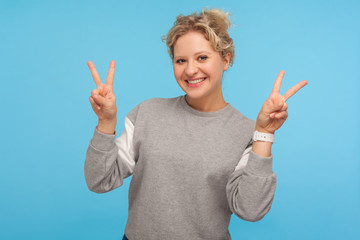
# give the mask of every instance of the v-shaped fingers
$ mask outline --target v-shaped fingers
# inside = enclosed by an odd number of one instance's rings
[[[304,80],[300,82],[291,88],[283,95],[285,99],[285,101],[286,101],[297,92],[308,83],[306,80]]]
[[[87,63],[91,73],[94,81],[98,88],[102,85],[102,83],[98,73],[94,65],[91,61],[88,61]]]
[[[272,93],[280,93],[280,90],[283,77],[284,77],[285,71],[281,70],[276,79],[272,90]]]
[[[106,81],[106,84],[108,84],[112,86],[113,85],[113,81],[115,72],[115,62],[113,59],[110,63],[110,65]]]

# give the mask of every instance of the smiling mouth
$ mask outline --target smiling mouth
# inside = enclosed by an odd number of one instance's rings
[[[185,80],[187,83],[194,84],[204,81],[206,78],[205,76],[204,78],[202,78],[194,80]]]

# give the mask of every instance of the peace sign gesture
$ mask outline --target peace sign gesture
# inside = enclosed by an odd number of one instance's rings
[[[282,96],[280,94],[280,89],[283,77],[284,77],[285,72],[281,70],[275,82],[272,91],[269,97],[265,102],[262,107],[259,113],[256,121],[256,125],[255,129],[260,132],[273,133],[283,125],[288,116],[287,108],[288,108],[286,101],[308,83],[305,79],[291,88]]]
[[[109,69],[105,85],[102,83],[98,73],[93,63],[89,60],[87,63],[91,73],[94,81],[97,87],[97,89],[92,90],[91,95],[89,98],[93,110],[98,117],[100,121],[110,123],[116,123],[116,116],[117,112],[115,95],[113,91],[113,82],[115,70],[115,61],[112,59]]]

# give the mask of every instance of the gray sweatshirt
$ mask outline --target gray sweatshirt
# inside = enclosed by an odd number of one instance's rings
[[[103,134],[96,129],[87,151],[84,169],[86,181],[89,189],[97,193],[105,193],[121,186],[124,178],[132,175],[129,191],[129,209],[125,233],[129,240],[181,240],[185,239],[200,240],[220,240],[231,239],[228,227],[232,213],[247,221],[259,221],[270,210],[276,187],[276,175],[272,170],[272,157],[262,157],[251,151],[255,122],[245,116],[229,104],[216,112],[200,112],[188,105],[184,95],[173,98],[153,98],[142,102],[130,111],[125,120],[125,128],[120,136]]]

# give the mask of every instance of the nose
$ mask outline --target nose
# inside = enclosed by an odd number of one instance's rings
[[[186,75],[190,77],[194,76],[198,71],[198,68],[195,62],[190,60],[187,63],[185,71]]]

